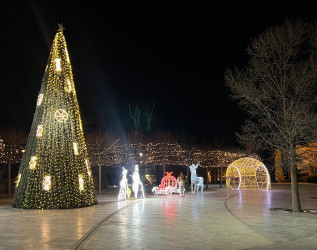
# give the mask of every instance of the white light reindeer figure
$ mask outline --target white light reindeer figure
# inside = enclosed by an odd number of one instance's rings
[[[118,197],[118,200],[126,200],[128,186],[128,182],[126,176],[128,171],[123,166],[122,168],[122,178],[120,182],[120,189]]]
[[[144,193],[143,185],[140,179],[139,172],[138,173],[139,168],[138,165],[135,165],[135,170],[132,177],[133,181],[133,189],[135,196],[135,198],[137,198],[139,187],[140,186],[142,193],[143,199],[145,198]]]
[[[194,192],[199,191],[199,187],[201,188],[201,192],[203,192],[203,184],[204,180],[203,177],[197,177],[196,170],[198,168],[198,164],[193,164],[189,166],[191,173],[191,192]]]

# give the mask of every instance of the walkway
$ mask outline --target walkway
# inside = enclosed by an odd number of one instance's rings
[[[25,210],[11,208],[12,199],[0,199],[0,249],[130,249],[288,249],[317,249],[317,185],[300,184],[300,190],[303,209],[310,212],[304,213],[294,213],[281,210],[273,210],[269,208],[291,208],[291,202],[290,184],[274,184],[271,191],[232,191],[212,185],[206,192],[193,194],[187,191],[185,199],[174,194],[172,197],[158,196],[148,193],[145,200],[132,200],[117,202],[117,193],[109,192],[101,196],[97,196],[98,205],[86,208],[63,210]]]

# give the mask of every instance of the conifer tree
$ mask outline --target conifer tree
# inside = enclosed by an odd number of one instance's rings
[[[54,39],[47,64],[42,81],[41,86],[36,105],[36,108],[30,132],[16,182],[14,207],[36,209],[45,208],[49,209],[64,208],[73,208],[89,206],[97,204],[94,187],[83,130],[74,84],[71,65],[65,39],[63,32],[64,28],[59,24],[59,29]]]

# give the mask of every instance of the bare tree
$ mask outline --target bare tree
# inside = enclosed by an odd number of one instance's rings
[[[252,40],[247,50],[250,59],[248,65],[242,70],[227,70],[225,74],[225,82],[231,93],[231,97],[239,103],[249,116],[242,127],[242,131],[238,136],[241,143],[247,145],[252,145],[259,148],[264,146],[272,150],[280,149],[291,171],[292,206],[292,210],[297,212],[301,211],[297,180],[296,147],[307,143],[316,140],[317,130],[316,99],[317,87],[317,24],[298,19],[294,21],[286,20],[283,25],[270,28],[256,39]]]
[[[27,136],[25,132],[20,130],[16,128],[5,128],[0,130],[0,139],[2,139],[5,146],[4,149],[4,153],[5,161],[7,162],[8,166],[8,198],[10,198],[11,192],[10,193],[11,187],[11,164],[20,162],[22,155],[22,147],[21,145],[25,146],[27,138]]]

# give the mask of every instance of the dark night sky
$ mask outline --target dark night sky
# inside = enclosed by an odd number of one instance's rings
[[[238,131],[244,119],[243,113],[234,102],[228,100],[228,93],[224,86],[224,73],[226,69],[247,64],[246,48],[251,38],[255,38],[268,27],[282,24],[285,19],[299,17],[309,20],[316,20],[317,13],[313,7],[306,4],[300,6],[284,1],[276,1],[271,4],[267,1],[241,4],[242,1],[223,1],[223,4],[205,3],[201,1],[150,1],[134,4],[124,4],[117,1],[101,1],[103,6],[92,1],[6,1],[1,6],[1,70],[0,127],[13,126],[29,131],[33,117],[37,97],[53,39],[58,29],[58,23],[63,23],[65,29],[64,33],[69,50],[80,109],[89,129],[99,127],[105,130],[109,128],[133,128],[129,114],[128,103],[145,105],[149,101],[156,101],[152,123],[152,131],[166,129],[180,132],[188,136],[195,136],[211,143],[218,140],[228,145],[236,145],[234,131]]]

